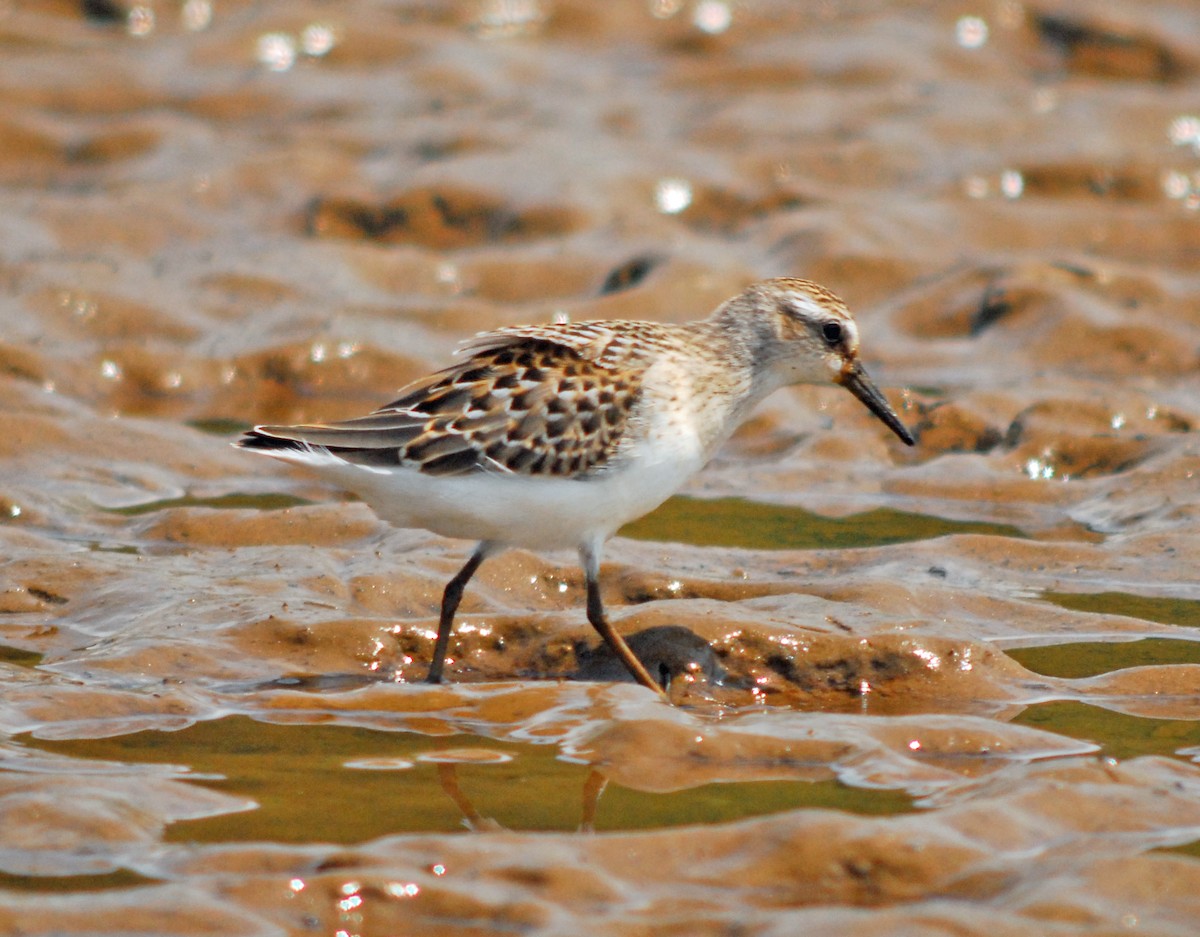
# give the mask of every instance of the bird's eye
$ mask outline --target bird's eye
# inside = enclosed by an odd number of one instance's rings
[[[836,322],[826,322],[822,327],[822,334],[824,339],[831,347],[837,345],[841,342],[843,335],[843,330],[841,325]]]

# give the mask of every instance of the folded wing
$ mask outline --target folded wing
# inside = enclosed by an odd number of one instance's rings
[[[410,467],[431,475],[455,475],[478,471],[569,477],[585,476],[602,470],[616,456],[638,402],[638,362],[604,349],[604,330],[567,342],[553,325],[492,332],[467,344],[468,359],[405,387],[396,401],[367,416],[335,423],[292,426],[259,426],[243,435],[237,445],[281,456],[325,453],[368,468]]]

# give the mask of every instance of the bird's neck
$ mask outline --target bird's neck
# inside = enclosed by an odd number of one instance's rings
[[[714,353],[711,359],[727,379],[730,374],[739,375],[736,409],[744,414],[772,392],[788,381],[779,379],[773,369],[760,367],[761,362],[770,356],[768,351],[777,339],[764,327],[747,329],[745,320],[731,302],[720,307],[710,318],[691,324],[700,342]]]

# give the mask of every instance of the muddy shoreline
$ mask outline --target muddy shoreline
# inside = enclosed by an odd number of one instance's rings
[[[0,931],[36,934],[562,934],[1192,934],[1200,917],[1200,442],[1200,17],[1190,3],[873,3],[375,3],[51,3],[0,8],[0,417]],[[467,592],[444,686],[422,685],[441,592],[469,545],[387,526],[336,488],[229,448],[246,424],[344,418],[384,403],[476,331],[567,316],[681,321],[701,316],[751,280],[804,275],[844,295],[861,326],[866,365],[920,439],[906,450],[840,389],[794,388],[771,397],[683,495],[621,533],[607,549],[603,594],[617,628],[688,672],[665,707],[596,655],[574,556],[513,551],[487,562]]]

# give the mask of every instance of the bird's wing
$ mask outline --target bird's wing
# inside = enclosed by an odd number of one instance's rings
[[[608,329],[576,326],[549,326],[507,329],[477,337],[466,345],[467,359],[405,387],[394,402],[367,416],[335,423],[294,426],[258,426],[238,442],[244,448],[271,450],[325,450],[345,461],[370,467],[410,466],[430,475],[456,475],[482,470],[530,476],[578,477],[594,473],[610,463],[628,429],[639,395],[641,360],[610,346],[614,337]]]
[[[461,343],[456,353],[471,356],[512,346],[528,341],[545,341],[571,351],[584,360],[600,363],[610,367],[629,355],[629,349],[620,332],[615,331],[604,321],[565,323],[506,327],[493,331],[481,333]]]

